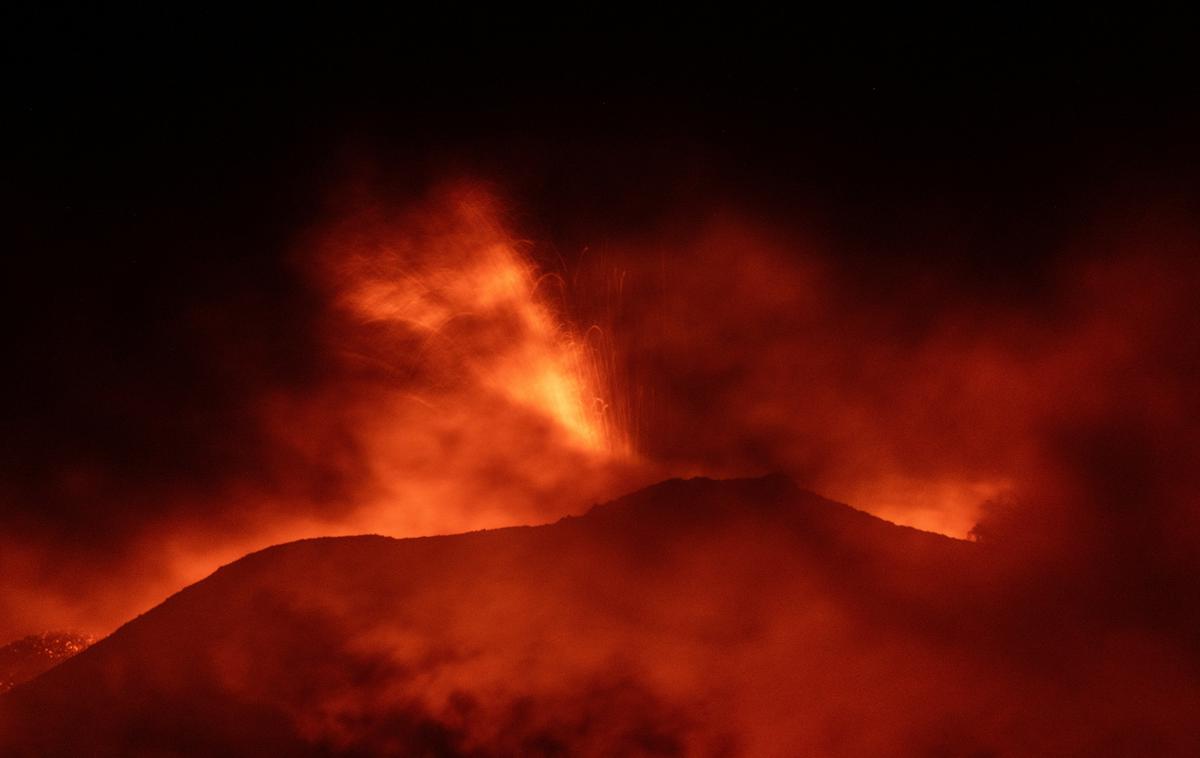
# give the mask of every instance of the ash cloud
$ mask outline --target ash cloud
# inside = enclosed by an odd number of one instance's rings
[[[238,88],[232,75],[160,100],[134,84],[114,92],[79,82],[63,90],[65,105],[22,116],[13,268],[3,300],[14,331],[4,420],[0,607],[9,639],[49,626],[106,630],[220,563],[271,541],[354,528],[437,531],[551,518],[658,474],[786,471],[808,486],[895,520],[964,535],[983,517],[979,539],[1042,570],[1075,571],[1076,586],[1110,588],[1134,599],[1129,615],[1178,616],[1170,602],[1137,587],[1182,587],[1197,533],[1193,499],[1195,316],[1187,298],[1195,283],[1194,113],[1154,88],[1035,88],[996,79],[924,89],[901,76],[810,74],[797,101],[772,78],[722,81],[689,69],[626,89],[605,76],[489,85],[471,70],[472,87],[396,87],[384,57],[351,60],[354,88],[332,75],[323,88],[270,70]],[[560,276],[562,323],[603,337],[605,395],[629,433],[644,468],[613,473],[561,448],[558,429],[510,398],[463,389],[463,365],[442,352],[430,363],[410,359],[424,344],[402,329],[348,318],[314,254],[322,235],[369,244],[439,239],[417,216],[447,217],[432,188],[457,173],[497,180],[498,224],[542,270]],[[463,329],[460,343],[486,344],[498,319]],[[455,481],[443,488],[396,473],[407,467]],[[387,524],[372,519],[389,499],[401,500]],[[548,105],[537,84],[553,83],[563,99]],[[560,473],[582,467],[585,487]]]
[[[1037,567],[1074,562],[1079,585],[1132,586],[1144,580],[1183,586],[1197,526],[1189,507],[1195,482],[1187,453],[1198,426],[1188,387],[1197,354],[1189,296],[1198,274],[1188,259],[1197,237],[1186,222],[1095,231],[1027,276],[1025,297],[985,286],[935,260],[894,262],[880,254],[869,277],[837,239],[730,199],[719,190],[667,210],[654,225],[614,231],[585,251],[557,260],[553,248],[587,237],[592,219],[522,242],[516,200],[508,210],[478,184],[415,196],[342,182],[327,207],[267,270],[281,273],[284,292],[248,294],[221,285],[221,307],[194,292],[182,299],[160,345],[151,336],[146,362],[181,350],[188,382],[147,385],[178,364],[81,384],[54,413],[104,428],[120,443],[110,448],[84,438],[12,449],[27,464],[5,480],[10,502],[40,503],[44,510],[8,508],[13,546],[5,552],[8,606],[76,626],[91,616],[114,623],[179,583],[263,543],[324,532],[429,533],[548,519],[662,473],[734,474],[782,469],[814,489],[904,523],[980,538]],[[567,414],[531,405],[548,379],[585,374],[552,354],[562,346],[589,350],[590,391],[636,453],[627,462],[587,450]],[[472,276],[481,251],[506,250],[499,271],[534,299],[473,302],[489,279]],[[148,566],[161,577],[131,596],[123,581]],[[1179,615],[1148,595],[1146,612]],[[479,206],[463,215],[463,187]]]

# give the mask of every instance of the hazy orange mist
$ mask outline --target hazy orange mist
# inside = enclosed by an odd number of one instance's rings
[[[295,389],[265,392],[252,398],[265,439],[264,470],[214,483],[212,493],[166,492],[176,515],[159,521],[150,516],[139,533],[126,538],[127,557],[83,574],[62,592],[10,592],[0,604],[40,619],[14,625],[13,636],[46,627],[70,627],[101,634],[238,556],[276,543],[316,536],[376,533],[405,537],[550,521],[657,478],[635,455],[623,403],[615,401],[606,338],[594,328],[577,328],[564,314],[562,278],[539,270],[525,244],[508,229],[498,200],[477,185],[461,184],[416,202],[394,204],[358,195],[332,213],[297,251],[298,264],[309,274],[323,300],[316,323],[321,376]],[[42,586],[43,553],[31,545],[19,555],[5,552],[0,542],[0,567],[21,586]]]
[[[461,184],[433,194],[423,202],[394,207],[374,197],[357,194],[313,242],[309,269],[330,303],[322,329],[332,377],[318,390],[265,403],[264,416],[282,445],[349,483],[347,529],[405,536],[541,521],[576,510],[646,478],[630,474],[641,466],[634,453],[625,403],[617,402],[604,340],[587,338],[597,331],[571,323],[560,300],[563,278],[540,271],[525,244],[510,231],[497,199],[477,184]]]
[[[771,228],[727,218],[627,241],[563,267],[562,276],[537,264],[539,248],[515,233],[505,206],[480,183],[458,183],[415,202],[370,189],[340,186],[327,216],[297,245],[296,259],[321,299],[314,322],[316,361],[323,367],[314,381],[255,394],[250,401],[266,439],[262,470],[215,484],[210,493],[167,492],[176,512],[126,540],[130,558],[101,570],[83,586],[36,603],[47,622],[102,633],[225,562],[269,544],[320,535],[375,532],[400,537],[550,521],[669,475],[739,476],[773,469],[789,472],[802,484],[893,520],[962,537],[972,526],[980,503],[1005,484],[993,466],[947,460],[944,446],[917,458],[900,454],[914,447],[924,452],[928,439],[971,439],[953,425],[996,418],[997,427],[949,457],[985,448],[990,461],[995,439],[1019,437],[1022,406],[999,414],[990,355],[963,362],[975,353],[953,341],[904,354],[885,351],[860,303],[840,295],[827,259]],[[979,391],[943,393],[954,401],[945,414],[925,399],[942,391],[932,382]],[[37,577],[37,555],[22,563],[21,573]]]
[[[422,339],[418,350],[438,361],[434,353],[450,353],[458,362],[460,374],[449,378],[494,393],[555,423],[573,445],[598,454],[627,454],[628,442],[618,420],[611,415],[612,404],[602,393],[597,360],[574,328],[555,312],[540,288],[545,279],[499,222],[494,201],[478,190],[459,189],[446,202],[446,213],[461,225],[434,242],[431,249],[417,249],[398,239],[369,250],[353,250],[329,267],[341,304],[365,321],[392,325]],[[455,328],[461,322],[472,322],[464,331]]]

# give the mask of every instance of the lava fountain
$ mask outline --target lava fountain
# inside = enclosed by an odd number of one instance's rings
[[[594,344],[585,340],[553,306],[546,290],[563,279],[553,274],[541,275],[530,257],[499,223],[495,202],[480,192],[461,190],[448,200],[449,222],[461,224],[428,249],[417,248],[408,240],[394,240],[385,246],[356,250],[334,265],[340,304],[365,322],[384,325],[386,329],[405,333],[420,344],[418,353],[426,362],[455,366],[454,375],[445,378],[454,383],[473,385],[553,422],[573,446],[599,454],[628,454],[629,442],[611,411],[614,405],[604,393],[603,363]]]

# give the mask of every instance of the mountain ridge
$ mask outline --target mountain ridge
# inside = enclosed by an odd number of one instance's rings
[[[407,539],[370,535],[305,539],[254,551],[177,593],[84,652],[0,698],[0,745],[11,755],[128,754],[423,755],[717,755],[1003,753],[1064,739],[1100,752],[1113,732],[1154,727],[1144,714],[1103,713],[1102,728],[1093,727],[1109,700],[1063,705],[1058,687],[1025,652],[1038,619],[1009,621],[976,544],[896,525],[820,497],[778,476],[738,480],[669,480],[552,523]],[[1123,693],[1161,685],[1168,671],[1121,683]],[[1074,659],[1051,648],[1045,656],[1062,679]],[[1094,671],[1071,672],[1100,693]],[[871,729],[838,729],[840,723],[871,724]]]

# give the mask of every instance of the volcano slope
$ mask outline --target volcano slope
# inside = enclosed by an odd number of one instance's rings
[[[938,755],[1197,754],[1197,688],[1174,659],[1148,643],[1107,633],[1009,590],[980,546],[891,524],[799,489],[783,477],[761,479],[668,481],[555,524],[405,540],[371,536],[304,540],[251,554],[184,590],[82,653],[0,699],[0,742],[3,755],[744,755]]]

